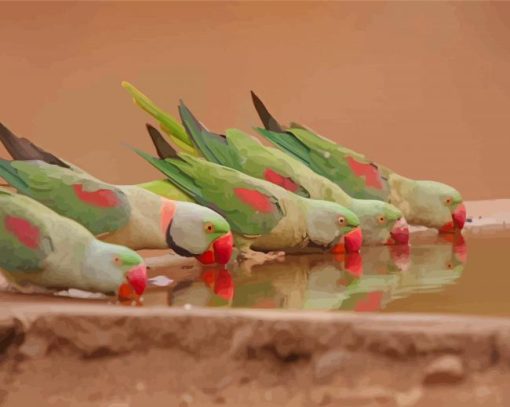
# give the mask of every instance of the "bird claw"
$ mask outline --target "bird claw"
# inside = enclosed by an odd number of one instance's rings
[[[278,252],[270,252],[266,253],[249,250],[244,250],[239,253],[238,258],[239,263],[241,263],[249,268],[269,262],[274,261],[282,261],[285,257],[285,252],[282,251]]]

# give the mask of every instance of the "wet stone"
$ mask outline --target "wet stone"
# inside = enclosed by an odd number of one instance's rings
[[[465,375],[464,367],[460,357],[452,355],[448,355],[437,358],[426,367],[423,380],[425,384],[450,384],[459,382],[464,379]]]

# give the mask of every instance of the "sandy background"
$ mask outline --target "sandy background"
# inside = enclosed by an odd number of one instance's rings
[[[149,144],[143,125],[148,117],[133,106],[119,82],[129,80],[175,114],[177,101],[181,96],[209,128],[220,130],[230,126],[248,130],[259,123],[248,94],[253,88],[281,120],[298,120],[412,177],[439,179],[457,186],[467,199],[507,198],[510,194],[506,165],[510,143],[510,4],[498,3],[279,3],[189,3],[128,4],[88,4],[0,3],[0,120],[20,134],[29,137],[57,154],[109,181],[130,183],[152,179],[157,173],[119,143],[124,142],[149,149]]]

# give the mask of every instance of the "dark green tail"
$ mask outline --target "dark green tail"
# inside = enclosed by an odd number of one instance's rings
[[[236,169],[238,169],[232,156],[228,142],[225,136],[208,131],[197,119],[186,105],[181,100],[179,108],[180,117],[183,124],[194,145],[208,161],[221,165]]]

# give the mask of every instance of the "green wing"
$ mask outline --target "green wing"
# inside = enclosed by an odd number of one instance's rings
[[[226,131],[226,136],[216,134],[205,129],[187,107],[181,102],[179,109],[182,121],[197,148],[207,160],[242,172],[253,177],[271,182],[299,195],[308,198],[310,195],[306,189],[301,186],[295,173],[284,157],[276,157],[272,151],[257,140],[237,129],[230,129]]]
[[[63,216],[73,219],[84,226],[95,235],[109,233],[119,229],[129,222],[131,209],[128,199],[119,188],[101,182],[80,172],[39,161],[14,161],[0,160],[0,176],[20,192],[43,204]]]
[[[354,198],[367,199],[376,199],[386,201],[389,195],[388,175],[388,171],[369,160],[365,156],[354,151],[338,145],[332,141],[316,134],[310,130],[306,129],[302,127],[288,129],[288,132],[295,137],[310,150],[310,154],[311,166],[313,170],[326,177],[337,184],[346,192]]]
[[[346,193],[355,198],[368,199],[387,200],[389,194],[388,177],[388,172],[380,168],[360,154],[348,149],[339,146],[327,139],[317,135],[302,126],[294,127],[283,133],[274,132],[258,128],[259,133],[279,147],[283,151],[300,160],[318,174],[327,178],[342,188]]]
[[[2,189],[0,189],[0,267],[9,272],[33,272],[42,270],[42,263],[53,250],[52,242],[44,222],[39,218],[37,212],[30,208],[28,202],[21,200],[19,195]]]
[[[122,82],[122,86],[132,96],[134,103],[149,114],[160,123],[161,128],[175,143],[182,151],[194,155],[199,155],[192,142],[189,136],[182,125],[173,117],[169,114],[160,109],[157,105],[135,87],[127,82]]]
[[[263,235],[269,233],[278,223],[284,215],[278,199],[260,182],[237,171],[185,154],[179,154],[179,158],[158,159],[142,151],[134,149],[139,155],[163,173],[169,180],[199,203],[216,211],[226,218],[234,232],[245,235]]]

